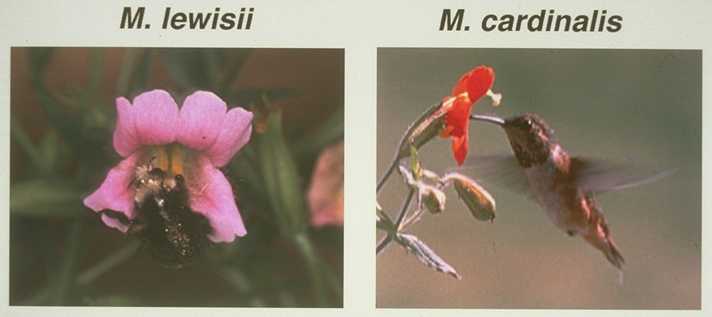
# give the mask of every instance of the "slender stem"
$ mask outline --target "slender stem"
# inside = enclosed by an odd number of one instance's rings
[[[388,235],[382,239],[378,244],[376,249],[376,253],[377,255],[389,244],[392,239],[391,235]]]
[[[387,180],[392,174],[398,164],[400,153],[404,145],[408,140],[419,125],[441,106],[441,104],[437,104],[432,106],[422,114],[412,123],[410,125],[402,136],[395,151],[394,155],[388,168],[383,176],[379,180],[377,186],[377,193],[378,193]]]
[[[131,79],[131,75],[136,64],[138,59],[143,52],[141,49],[129,48],[124,50],[124,56],[119,71],[116,90],[119,95],[125,95],[129,93],[130,83]]]
[[[72,279],[76,272],[76,268],[81,247],[82,220],[78,218],[72,226],[65,245],[66,254],[64,256],[55,284],[53,291],[52,302],[53,305],[62,305],[64,304],[73,285]]]
[[[320,274],[320,261],[317,256],[316,252],[311,242],[305,233],[300,233],[294,236],[294,241],[298,249],[305,261],[312,280],[312,289],[314,298],[318,307],[323,307],[327,306],[327,301],[324,290],[322,277]]]
[[[397,219],[395,225],[396,228],[399,228],[404,219],[409,207],[415,192],[415,189],[411,187],[404,201]]]
[[[122,263],[132,257],[140,247],[140,241],[134,241],[111,254],[90,268],[79,274],[76,280],[77,284],[82,285],[87,285],[91,283],[100,276],[109,271],[116,266]]]
[[[395,158],[394,158],[391,164],[388,168],[384,175],[380,178],[378,183],[377,186],[377,194],[395,169],[397,165],[398,161],[397,157]]]
[[[47,165],[43,159],[43,156],[37,145],[33,143],[28,133],[26,133],[16,116],[11,116],[11,134],[14,140],[27,155],[34,166],[41,171],[47,172],[48,168]]]
[[[415,192],[414,188],[410,188],[401,208],[398,217],[394,226],[398,229],[400,226],[406,215],[411,202]],[[389,236],[380,242],[377,248],[377,254],[385,248],[392,240],[392,234],[389,234]]]
[[[417,208],[415,212],[405,219],[401,227],[404,229],[411,225],[420,220],[420,218],[423,214],[424,213],[422,208]]]

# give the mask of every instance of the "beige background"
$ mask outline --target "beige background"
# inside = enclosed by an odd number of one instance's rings
[[[121,8],[126,3],[82,0],[66,2],[27,0],[5,3],[0,13],[0,104],[5,113],[0,119],[0,146],[9,152],[9,55],[11,46],[139,46],[296,47],[326,47],[345,48],[346,169],[345,174],[345,246],[344,315],[427,316],[433,315],[472,316],[472,310],[376,310],[375,227],[372,212],[375,199],[377,126],[376,93],[376,47],[496,47],[639,48],[712,49],[708,32],[711,27],[707,14],[712,8],[708,2],[701,0],[685,2],[653,1],[600,2],[596,1],[547,1],[541,4],[527,3],[518,0],[500,1],[345,1],[315,0],[292,2],[272,0],[235,2],[175,0],[169,2],[176,8],[210,11],[218,4],[223,11],[254,3],[258,12],[251,32],[180,32],[159,30],[120,32],[118,26]],[[558,12],[573,14],[585,13],[603,7],[624,16],[624,29],[616,34],[508,33],[484,33],[475,30],[467,33],[440,33],[435,28],[444,7],[467,8],[474,18],[491,12],[504,13],[535,12],[545,7],[557,8]],[[160,316],[207,314],[218,316],[241,314],[272,316],[276,313],[287,313],[297,316],[333,316],[335,310],[195,309],[83,309],[62,308],[42,309],[7,307],[8,287],[0,287],[0,314],[14,316],[35,315],[95,316],[97,312],[115,316],[140,312]],[[558,314],[595,315],[670,315],[665,311],[559,311]],[[8,217],[0,217],[0,272],[7,272]],[[8,205],[9,185],[8,169],[0,169],[0,201]],[[712,90],[712,81],[704,80],[703,85],[703,119],[711,120],[708,95]],[[520,310],[478,310],[476,314],[521,315]],[[703,212],[712,209],[711,195],[703,195]],[[708,188],[712,179],[708,168],[703,173],[703,185]],[[536,310],[526,312],[532,315],[551,316],[552,310]],[[712,128],[703,127],[703,140],[712,139]],[[708,62],[703,67],[703,77],[708,79],[712,72]],[[711,292],[703,292],[703,303],[712,304]],[[707,289],[712,281],[709,274],[702,274],[702,280]],[[702,242],[712,240],[710,230],[702,232]],[[703,263],[709,263],[711,259],[703,243]],[[702,217],[702,227],[712,226],[711,217]],[[150,1],[161,11],[166,1]],[[7,285],[7,274],[0,274],[0,285]],[[710,153],[709,142],[705,140],[702,153]],[[6,155],[2,159],[3,166],[10,166]],[[700,310],[691,315],[703,315]],[[705,50],[703,60],[709,55]]]

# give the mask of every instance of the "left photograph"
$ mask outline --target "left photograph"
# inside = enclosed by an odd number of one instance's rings
[[[344,51],[340,49],[16,47],[11,49],[10,244],[9,305],[22,306],[175,306],[206,307],[343,307]]]

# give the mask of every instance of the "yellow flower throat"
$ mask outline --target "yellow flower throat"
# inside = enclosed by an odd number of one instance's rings
[[[186,156],[184,147],[178,144],[169,144],[167,145],[153,146],[149,152],[153,161],[153,168],[159,168],[166,172],[169,176],[184,175],[184,171]]]

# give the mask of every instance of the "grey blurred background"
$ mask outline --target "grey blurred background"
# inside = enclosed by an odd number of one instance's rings
[[[688,50],[577,50],[525,49],[411,49],[384,48],[378,50],[378,174],[382,174],[402,133],[419,114],[448,94],[459,76],[476,65],[484,64],[495,68],[496,76],[493,90],[504,94],[502,107],[492,108],[484,98],[474,107],[473,113],[493,113],[505,117],[526,112],[537,112],[551,125],[562,145],[573,155],[590,156],[628,162],[650,169],[678,168],[675,174],[655,183],[598,196],[614,237],[626,260],[624,284],[618,284],[618,272],[605,259],[603,255],[580,238],[570,238],[549,222],[542,209],[530,201],[491,184],[483,184],[497,199],[497,217],[493,224],[476,221],[458,199],[453,189],[448,191],[448,205],[444,213],[437,216],[427,215],[410,229],[464,276],[460,281],[427,268],[394,243],[377,257],[377,307],[538,308],[700,309],[701,283],[701,52]],[[470,131],[470,155],[510,153],[506,137],[496,126],[473,122]],[[420,156],[426,168],[439,172],[455,165],[448,140],[438,138],[421,148]],[[379,197],[380,204],[393,215],[407,189],[396,174],[388,182]]]

